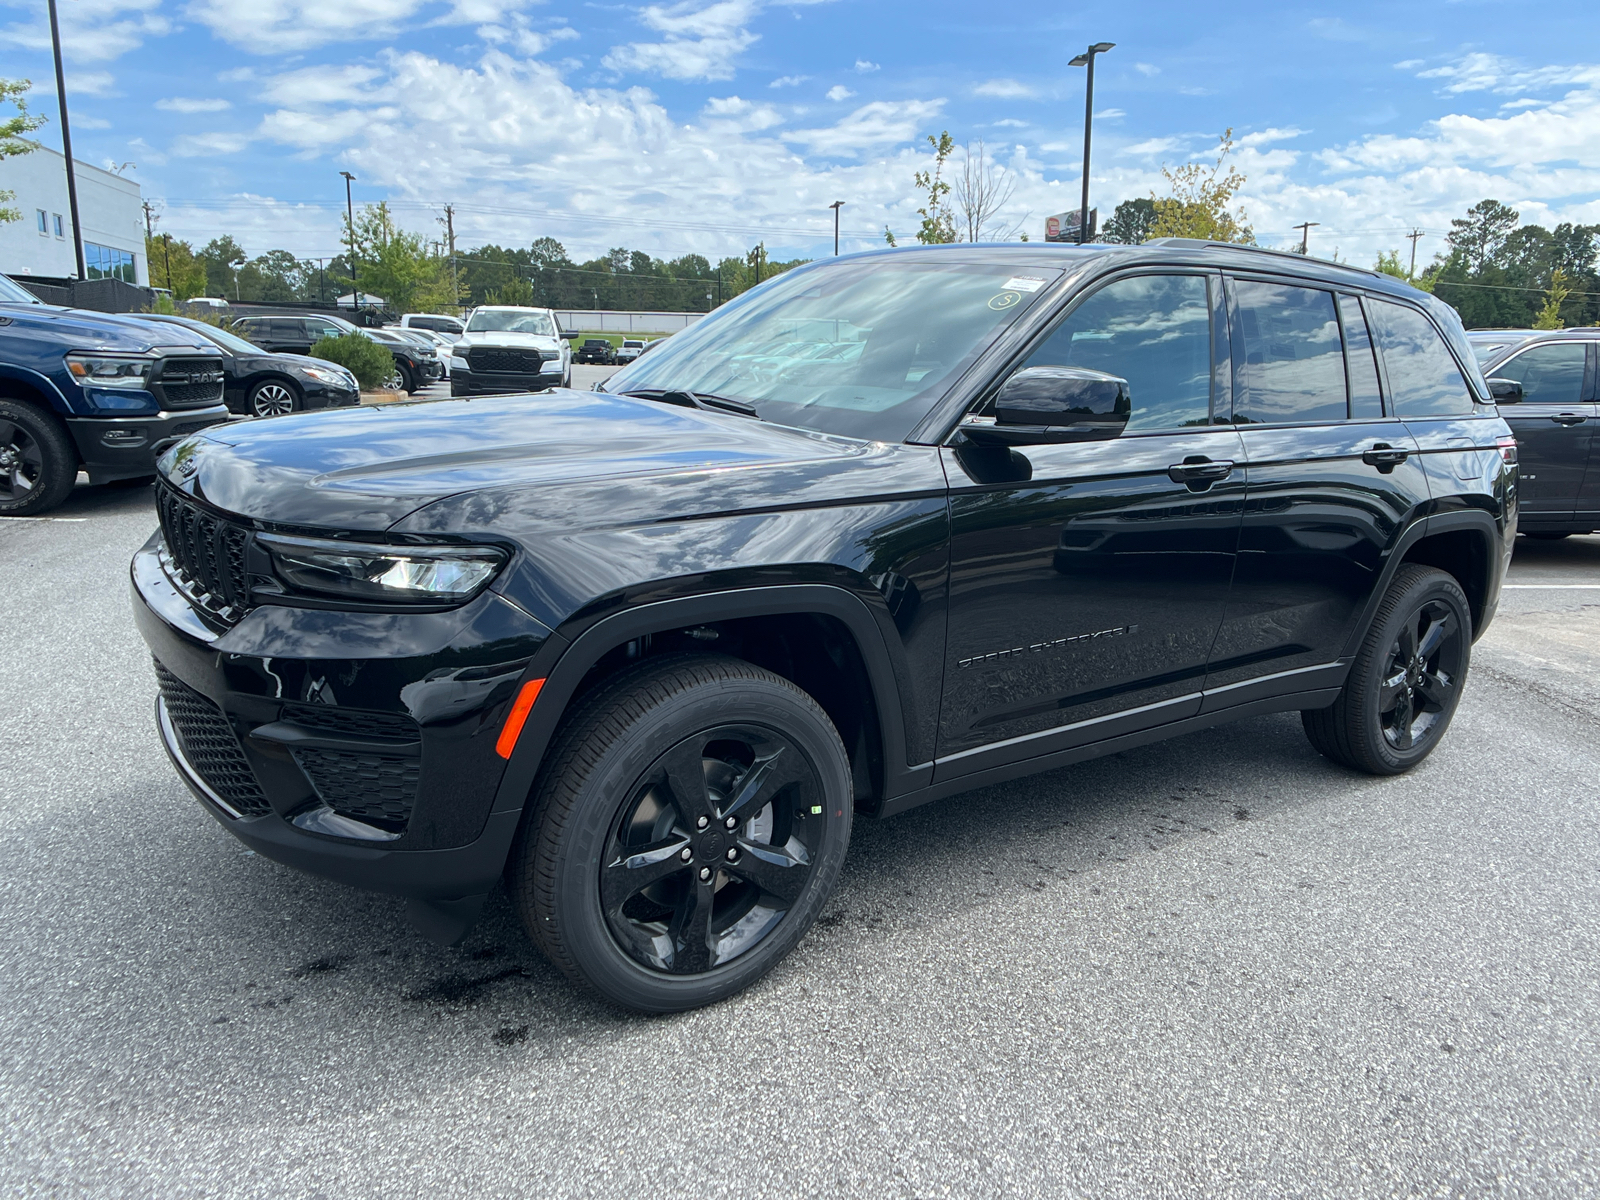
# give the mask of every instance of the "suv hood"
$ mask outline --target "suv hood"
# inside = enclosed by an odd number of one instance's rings
[[[513,537],[545,527],[600,526],[739,508],[749,503],[750,474],[737,468],[849,462],[887,449],[879,445],[763,423],[754,419],[599,393],[560,390],[548,393],[309,413],[216,427],[168,449],[157,465],[171,483],[224,510],[268,522],[343,531],[379,532],[445,497],[457,496],[475,512],[448,517],[449,532],[491,529]],[[784,479],[763,479],[764,503],[781,505],[797,499]],[[724,486],[735,476],[742,481],[745,500],[731,502]],[[407,528],[437,527],[438,521],[424,520]]]
[[[464,334],[455,344],[453,349],[458,355],[475,346],[526,348],[549,351],[559,349],[562,340],[557,337],[505,331],[483,331]]]

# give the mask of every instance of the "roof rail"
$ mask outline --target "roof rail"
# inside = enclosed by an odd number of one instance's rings
[[[1250,245],[1209,240],[1178,237],[1166,237],[1147,241],[1142,245],[1178,248],[1211,249],[1226,249],[1289,258],[1302,263],[1309,261],[1340,268],[1379,278],[1383,273],[1374,270],[1317,258],[1294,251],[1279,250]]]

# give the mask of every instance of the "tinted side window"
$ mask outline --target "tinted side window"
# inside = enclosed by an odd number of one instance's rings
[[[1061,365],[1090,368],[1127,379],[1133,404],[1128,430],[1167,429],[1210,424],[1211,328],[1207,278],[1200,275],[1149,275],[1118,280],[1084,299],[1029,357],[1023,366]]]
[[[1382,354],[1390,386],[1392,408],[1401,418],[1469,414],[1474,410],[1472,396],[1458,366],[1435,327],[1420,313],[1407,307],[1383,301],[1370,300],[1368,309],[1377,343]]]
[[[1532,347],[1492,371],[1493,378],[1514,380],[1523,384],[1523,402],[1562,405],[1576,404],[1582,401],[1586,351],[1584,343],[1571,342]]]
[[[1347,410],[1343,345],[1332,293],[1310,288],[1241,280],[1232,284],[1235,301],[1235,419],[1253,422],[1323,422],[1344,420]]]
[[[1355,296],[1341,295],[1339,299],[1340,312],[1344,329],[1347,367],[1350,397],[1350,416],[1354,419],[1376,418],[1383,416],[1381,392],[1375,358],[1375,351],[1359,301]]]

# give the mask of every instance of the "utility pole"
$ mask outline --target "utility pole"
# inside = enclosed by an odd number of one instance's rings
[[[146,199],[142,204],[147,227],[147,240],[153,237],[153,211],[151,203]]]
[[[457,279],[455,237],[453,227],[453,204],[448,204],[444,207],[445,217],[440,222],[446,225],[448,241],[453,300],[459,303],[460,295]]]
[[[1313,222],[1304,222],[1293,227],[1301,230],[1302,234],[1302,243],[1300,249],[1300,253],[1304,255],[1308,254],[1308,234],[1309,228],[1318,226],[1321,223]]]
[[[839,231],[840,209],[846,203],[843,201],[836,201],[829,207],[833,210],[834,218],[834,256],[838,256],[839,252]]]
[[[1421,237],[1425,236],[1424,232],[1415,228],[1412,232],[1406,235],[1411,242],[1411,250],[1409,279],[1414,281],[1415,275],[1415,265],[1417,242]]]
[[[167,288],[174,291],[174,299],[176,299],[171,273],[170,260],[170,248],[171,234],[163,233],[163,253],[166,275]]]
[[[48,12],[52,41],[68,192],[69,208],[78,279],[87,279],[83,243],[80,233],[74,162],[71,147],[67,100],[64,82],[64,72],[56,4],[55,0],[48,0]]]
[[[340,171],[341,176],[345,179],[347,188],[347,216],[353,289],[353,315],[359,314],[360,306],[360,296],[358,278],[358,260],[353,223],[353,204],[351,186],[355,177],[347,171]]]
[[[1090,217],[1089,200],[1090,158],[1093,109],[1094,61],[1096,56],[1113,48],[1115,44],[1102,42],[1090,45],[1085,52],[1070,60],[1069,66],[1083,66],[1087,67],[1084,143],[1084,156],[1082,176],[1081,207],[1079,218],[1079,245],[1088,242]]]

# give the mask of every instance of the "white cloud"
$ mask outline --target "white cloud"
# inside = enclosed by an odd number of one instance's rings
[[[783,135],[785,139],[805,144],[815,153],[837,156],[909,141],[917,136],[924,124],[938,116],[944,105],[944,100],[875,102],[861,106],[832,126],[820,129],[796,130]]]
[[[1150,77],[1160,74],[1161,68],[1150,63],[1138,62],[1135,65],[1135,69],[1145,76]]]
[[[1035,92],[1033,88],[1014,79],[1005,78],[987,80],[971,89],[975,95],[1000,98],[1025,98],[1034,96]]]
[[[228,100],[217,98],[209,99],[187,98],[165,98],[155,102],[155,107],[160,110],[188,114],[227,111],[232,105]]]
[[[1186,144],[1182,139],[1175,137],[1159,137],[1145,140],[1122,148],[1121,153],[1139,156],[1152,156],[1169,154],[1184,148]]]
[[[257,93],[263,100],[281,105],[296,106],[366,102],[375,98],[372,86],[384,73],[375,67],[350,65],[338,67],[319,66],[282,73],[266,80]]]
[[[1534,69],[1523,68],[1514,60],[1491,54],[1478,52],[1469,54],[1455,62],[1417,73],[1419,78],[1449,80],[1443,89],[1444,94],[1453,95],[1476,91],[1490,91],[1500,94],[1509,94],[1562,86],[1580,85],[1593,87],[1600,84],[1600,65],[1550,66]]]
[[[995,127],[1010,128],[1018,128],[1027,127],[1028,122],[1013,118],[1007,118],[996,121],[992,123]]]
[[[100,97],[114,95],[115,78],[109,71],[91,71],[89,72],[74,72],[67,75],[67,86],[69,99],[78,96],[93,96]]]
[[[191,0],[185,11],[189,18],[209,28],[216,37],[255,55],[300,51],[340,41],[401,39],[402,35],[411,35],[429,0],[201,0]],[[495,30],[509,25],[537,0],[454,0],[447,11],[430,23],[437,25],[473,25]]]
[[[856,92],[842,85],[836,85],[830,88],[826,94],[827,99],[834,102],[840,102],[855,96]]]
[[[1406,70],[1413,69],[1424,64],[1424,59],[1408,59],[1393,64],[1395,69]]]
[[[1096,120],[1105,120],[1122,118],[1126,116],[1126,111],[1119,108],[1111,107],[1102,110],[1094,114]]]
[[[245,148],[252,141],[248,135],[228,132],[217,132],[194,135],[187,135],[174,140],[169,152],[176,157],[206,157],[233,154]]]
[[[162,0],[74,0],[58,7],[63,55],[70,62],[108,62],[139,48],[146,36],[160,36],[170,31],[171,23],[158,11]],[[43,5],[38,5],[36,18],[26,23],[15,23],[0,31],[0,44],[50,53],[51,41]]]
[[[796,86],[810,79],[810,76],[802,75],[787,75],[776,78],[769,83],[769,88],[780,88]]]
[[[1235,145],[1239,147],[1258,147],[1303,136],[1307,131],[1292,126],[1290,127],[1274,127],[1242,135],[1235,139]]]
[[[859,73],[868,73],[875,72],[881,69],[880,64],[875,63],[864,59],[856,59],[854,66],[855,71]]]
[[[634,72],[687,81],[732,79],[736,58],[760,39],[746,27],[760,9],[757,0],[720,0],[708,5],[700,5],[694,0],[668,6],[650,5],[640,15],[645,24],[666,36],[662,42],[638,42],[614,47],[602,60],[602,66],[619,73]]]

